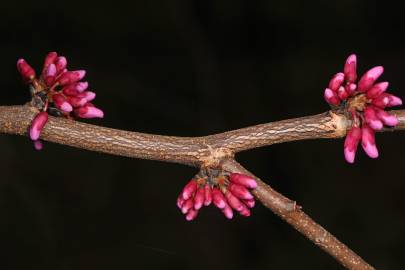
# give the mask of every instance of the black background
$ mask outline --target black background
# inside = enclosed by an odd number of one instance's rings
[[[386,71],[382,79],[390,81],[391,92],[405,98],[403,8],[386,1],[197,1],[180,0],[176,1],[144,1],[100,3],[48,1],[24,2],[10,1],[2,3],[0,9],[0,105],[22,104],[28,100],[28,89],[23,85],[15,67],[16,59],[23,57],[39,70],[46,52],[55,50],[67,57],[71,69],[85,68],[88,72],[87,79],[98,95],[95,103],[105,111],[105,119],[88,122],[115,128],[158,134],[186,136],[206,135],[256,124],[323,112],[329,108],[323,99],[323,91],[332,75],[341,70],[346,57],[353,52],[357,53],[360,73],[375,65],[384,65]],[[187,223],[175,206],[176,197],[188,179],[196,173],[195,169],[180,165],[112,156],[46,143],[43,151],[36,152],[27,137],[0,135],[0,269],[328,269],[343,269],[335,261],[261,205],[255,208],[251,217],[227,220],[214,207],[204,208],[195,222]],[[405,244],[404,153],[404,134],[397,132],[376,135],[381,157],[376,160],[368,159],[360,149],[354,166],[343,161],[343,140],[301,141],[252,150],[238,155],[237,160],[285,195],[298,201],[309,215],[379,269],[403,269]]]

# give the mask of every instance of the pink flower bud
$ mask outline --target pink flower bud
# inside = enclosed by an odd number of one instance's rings
[[[73,107],[81,107],[83,106],[88,102],[86,98],[82,98],[77,96],[69,96],[68,95],[67,100]]]
[[[228,205],[226,205],[222,210],[223,213],[227,219],[232,219],[233,217],[233,212],[230,206]]]
[[[54,64],[49,64],[44,70],[43,75],[44,81],[47,86],[51,86],[54,82],[56,74],[56,68]]]
[[[345,87],[342,86],[341,85],[337,91],[338,96],[340,99],[341,100],[345,100],[349,97],[349,93],[346,91]]]
[[[75,109],[74,111],[76,115],[77,116],[83,118],[103,118],[104,116],[104,115],[103,111],[97,108],[93,105],[89,103],[88,103],[82,107]]]
[[[366,72],[361,78],[358,83],[358,91],[362,92],[366,92],[367,91],[372,87],[376,80],[380,77],[384,70],[382,66],[379,66],[375,67]]]
[[[88,91],[84,91],[86,92],[79,93],[76,97],[80,98],[84,98],[87,102],[91,101],[95,99],[96,95],[94,92]]]
[[[194,202],[192,198],[191,198],[187,200],[183,203],[181,210],[183,214],[186,214],[189,210],[193,208]]]
[[[381,93],[377,98],[373,99],[371,103],[376,106],[383,109],[384,108],[388,106],[390,102],[390,98],[389,98],[388,94],[384,93]]]
[[[338,73],[333,76],[329,83],[329,87],[331,90],[336,92],[343,83],[344,81],[345,75],[342,73]]]
[[[203,206],[204,202],[205,192],[204,188],[198,188],[194,198],[194,209],[197,210],[198,210]]]
[[[211,204],[212,200],[212,193],[211,188],[207,183],[204,187],[205,192],[204,197],[204,205],[207,206]]]
[[[239,214],[246,217],[249,217],[251,214],[250,210],[245,206],[242,206],[244,207],[240,210],[242,211],[239,211]]]
[[[385,92],[389,85],[389,83],[387,82],[381,82],[374,85],[368,90],[366,94],[368,98],[372,99],[376,98],[384,92]]]
[[[367,124],[363,124],[362,129],[362,146],[367,155],[372,158],[377,158],[378,156],[378,151],[375,143],[375,139],[374,130],[370,128]]]
[[[77,82],[77,83],[66,85],[62,90],[64,94],[72,96],[75,96],[84,91],[88,88],[88,83],[86,82]]]
[[[71,105],[62,94],[54,94],[52,97],[54,103],[56,107],[65,112],[71,112],[73,109]]]
[[[236,197],[228,190],[225,193],[225,198],[227,199],[227,203],[234,209],[239,212],[240,211],[243,209],[243,205],[241,201]]]
[[[43,149],[43,145],[41,140],[37,140],[33,142],[35,150],[39,151]]]
[[[389,97],[389,101],[388,105],[389,107],[398,106],[402,105],[402,100],[400,98],[390,94],[387,94],[388,99]]]
[[[198,213],[198,210],[192,209],[190,209],[187,214],[186,216],[186,220],[188,221],[192,221],[193,220],[197,217]]]
[[[78,70],[76,71],[68,71],[62,74],[58,79],[59,84],[63,86],[65,85],[74,83],[79,81],[84,78],[84,77],[86,73],[84,70]]]
[[[55,60],[55,64],[57,71],[58,74],[62,73],[66,68],[67,64],[67,61],[65,57],[61,56],[59,57]]]
[[[352,127],[347,133],[344,145],[344,155],[347,162],[352,163],[354,162],[357,149],[359,143],[361,139],[362,133],[360,128],[358,127]]]
[[[49,65],[54,64],[54,63],[57,58],[57,53],[55,52],[51,52],[49,53],[48,53],[44,61],[43,70],[46,70]]]
[[[225,200],[225,198],[221,192],[221,191],[216,188],[213,188],[212,191],[212,196],[214,205],[220,209],[223,209],[227,204]]]
[[[252,208],[255,206],[255,200],[253,199],[249,199],[251,200],[242,200],[242,201],[247,207]]]
[[[31,124],[29,132],[31,140],[36,141],[39,139],[41,131],[47,122],[48,120],[48,113],[44,112],[41,112],[36,115]]]
[[[398,118],[394,115],[392,115],[385,111],[378,108],[375,108],[376,114],[379,119],[381,119],[385,125],[393,127],[397,125],[399,123]]]
[[[325,101],[332,105],[336,106],[340,104],[340,100],[338,96],[335,92],[328,88],[326,88],[324,92],[324,95]]]
[[[251,177],[243,174],[237,173],[231,173],[229,179],[232,183],[240,185],[253,189],[257,187],[257,182]]]
[[[346,92],[350,95],[354,94],[355,90],[356,92],[357,86],[357,85],[353,83],[350,83],[346,85],[345,88]]]
[[[252,194],[243,186],[236,184],[231,183],[228,187],[228,189],[232,194],[241,199],[249,200],[254,198]]]
[[[376,112],[373,107],[368,106],[368,107],[365,108],[364,113],[365,119],[366,121],[372,129],[376,130],[380,130],[383,128],[383,124],[379,118],[377,116]]]
[[[75,89],[74,84],[72,84],[65,86],[62,90],[62,92],[66,95],[71,96],[75,96],[79,94],[80,92],[76,90],[76,87]]]
[[[180,210],[181,209],[183,204],[184,204],[185,200],[183,199],[181,195],[179,195],[177,199],[177,206]]]
[[[81,92],[85,91],[88,87],[88,82],[79,82],[75,84],[76,90],[80,92]]]
[[[357,70],[356,72],[357,66],[357,58],[355,54],[353,54],[348,57],[344,66],[344,74],[347,80],[352,83],[356,81],[357,77]]]
[[[197,182],[194,180],[190,180],[183,189],[182,193],[181,193],[184,200],[187,200],[193,196],[197,188]]]
[[[17,68],[24,80],[28,82],[34,79],[36,75],[35,70],[23,59],[19,59],[17,62]]]
[[[381,108],[389,107],[398,106],[402,105],[402,100],[398,97],[395,96],[391,94],[386,93],[382,93],[376,98],[372,100],[372,104]]]

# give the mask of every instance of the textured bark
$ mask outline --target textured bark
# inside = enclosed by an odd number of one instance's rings
[[[156,135],[125,131],[92,125],[62,118],[49,117],[49,121],[41,133],[41,139],[48,141],[89,150],[130,157],[180,163],[197,166],[216,162],[224,157],[231,156],[235,153],[246,150],[273,144],[297,140],[327,138],[338,138],[344,136],[349,122],[344,115],[340,115],[328,112],[321,114],[269,123],[213,135],[201,137],[180,137]],[[25,135],[32,119],[37,112],[29,106],[1,106],[0,111],[0,132],[5,133]],[[405,111],[395,111],[401,121],[396,129],[405,129]]]
[[[349,123],[343,115],[333,114],[335,113],[327,112],[321,114],[285,120],[264,124],[254,126],[210,136],[207,137],[207,142],[214,148],[227,148],[234,152],[234,153],[250,149],[285,142],[308,139],[331,138],[337,138],[345,135],[348,123]]]
[[[244,168],[233,159],[227,159],[222,162],[222,168],[227,171],[249,175],[255,178],[258,184],[258,186],[253,192],[256,198],[264,204],[268,208],[292,226],[310,240],[316,245],[336,259],[338,262],[348,269],[365,270],[375,269],[366,262],[349,248],[341,242],[325,229],[314,221],[297,206],[296,202],[289,199],[274,190],[258,178]]]
[[[395,130],[405,130],[405,110],[398,110],[397,111],[393,111],[389,112],[392,113],[396,115],[399,121],[399,123],[395,128]]]
[[[96,126],[62,118],[49,117],[49,121],[41,132],[41,139],[48,141],[84,149],[117,155],[185,164],[198,167],[205,166],[219,167],[225,170],[253,175],[247,171],[233,159],[235,153],[246,150],[278,143],[300,140],[343,137],[350,126],[350,121],[345,115],[332,112],[327,112],[321,114],[269,123],[213,135],[201,137],[183,137],[165,136],[132,132]],[[349,269],[374,269],[347,247],[309,217],[294,202],[280,194],[256,177],[259,187],[254,191],[254,195],[267,207],[332,256],[344,266]],[[0,106],[0,133],[26,135],[31,122],[37,111],[26,104],[25,106]],[[405,110],[391,111],[397,116],[400,122],[395,128],[384,129],[383,131],[405,130]]]
[[[125,131],[92,125],[62,118],[58,118],[50,116],[48,121],[41,133],[41,139],[48,141],[94,151],[137,158],[176,162],[186,164],[195,164],[199,163],[199,157],[209,155],[207,146],[203,146],[201,138],[194,138],[163,136],[133,132]],[[28,106],[10,106],[6,107],[0,107],[0,132],[13,134],[26,135],[31,122],[37,111]]]

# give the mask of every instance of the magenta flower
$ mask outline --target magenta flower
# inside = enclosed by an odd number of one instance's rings
[[[376,82],[383,72],[383,66],[378,66],[367,71],[357,83],[357,62],[356,55],[353,54],[348,57],[344,66],[344,73],[338,73],[334,75],[324,93],[325,100],[333,107],[338,106],[346,111],[350,114],[352,121],[352,127],[347,133],[344,145],[344,155],[347,162],[352,163],[354,162],[358,144],[361,143],[363,149],[369,157],[376,158],[379,156],[375,141],[375,131],[381,130],[384,126],[393,127],[398,124],[398,120],[396,116],[390,114],[384,110],[384,108],[402,105],[402,100],[395,96],[386,92],[388,86],[388,82]]]
[[[76,117],[85,118],[103,118],[104,114],[103,111],[95,107],[90,101],[94,100],[96,94],[90,91],[86,91],[89,83],[81,81],[87,73],[83,70],[69,71],[67,68],[67,62],[66,58],[62,56],[58,56],[56,52],[50,52],[45,58],[43,67],[40,78],[36,78],[35,70],[23,59],[17,60],[17,68],[21,75],[24,81],[30,85],[32,97],[32,103],[40,112],[33,119],[29,132],[30,137],[34,142],[34,147],[38,150],[42,149],[42,143],[39,139],[41,131],[48,120],[48,113],[54,116],[61,116],[71,119]]]
[[[40,136],[40,133],[42,129],[45,125],[48,120],[48,113],[44,112],[41,112],[37,114],[31,124],[31,126],[29,132],[30,138],[34,141],[38,140]]]
[[[186,217],[186,220],[190,221],[196,218],[200,209],[204,206],[208,206],[212,203],[223,212],[226,218],[231,219],[233,218],[233,211],[237,211],[241,216],[250,216],[250,212],[249,208],[253,208],[255,204],[255,200],[249,189],[253,189],[257,187],[256,181],[252,178],[243,174],[231,173],[232,174],[220,175],[213,177],[203,177],[190,180],[185,186],[177,199],[177,206]]]

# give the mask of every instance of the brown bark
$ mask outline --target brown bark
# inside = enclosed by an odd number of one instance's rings
[[[41,139],[48,141],[94,151],[130,157],[180,163],[197,166],[207,162],[209,163],[226,156],[231,156],[235,153],[246,150],[273,144],[297,140],[327,138],[338,138],[344,136],[349,122],[345,116],[328,112],[321,114],[263,124],[223,133],[201,137],[183,137],[165,136],[125,131],[92,125],[62,118],[49,117],[49,121],[41,133]],[[37,111],[28,106],[0,106],[0,132],[13,134],[26,135],[30,123]],[[405,111],[392,111],[399,116],[400,123],[394,130],[405,129]]]
[[[375,269],[359,256],[320,225],[318,224],[302,211],[300,206],[297,206],[296,202],[287,198],[273,189],[244,168],[233,159],[226,159],[222,164],[222,168],[227,171],[249,175],[255,178],[258,184],[258,186],[253,192],[256,198],[261,201],[264,205],[272,211],[323,250],[333,257],[347,269],[366,270]]]

